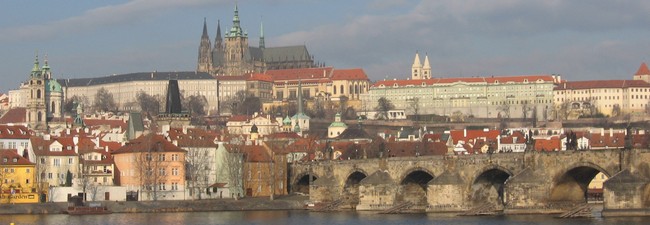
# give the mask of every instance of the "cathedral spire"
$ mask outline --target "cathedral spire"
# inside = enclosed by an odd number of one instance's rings
[[[260,49],[264,49],[265,48],[264,31],[263,26],[263,22],[261,22],[260,25],[260,34],[259,47]]]
[[[205,16],[204,18],[204,24],[203,28],[202,39],[205,38],[209,38],[208,35],[207,28],[207,24]]]
[[[236,4],[235,6],[233,20],[233,26],[230,30],[229,37],[238,37],[245,36],[242,31],[240,24],[240,21],[238,13],[238,5]]]

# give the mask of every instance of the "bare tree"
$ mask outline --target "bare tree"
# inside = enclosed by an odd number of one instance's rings
[[[421,98],[415,97],[407,100],[409,108],[413,114],[416,121],[419,120],[419,116],[420,106],[419,99]]]
[[[464,122],[465,120],[465,116],[462,112],[458,111],[454,111],[451,116],[451,122],[458,122],[456,123]]]
[[[523,104],[521,106],[522,114],[522,118],[524,122],[527,122],[528,118],[528,113],[533,110],[531,109],[533,108],[527,101],[523,101]]]
[[[160,101],[158,96],[154,96],[150,95],[143,91],[141,91],[136,95],[136,99],[138,104],[142,111],[143,112],[147,114],[149,116],[155,117],[160,111],[160,105],[161,107]]]
[[[313,118],[326,118],[326,100],[322,97],[319,96],[314,98],[314,103],[312,104],[310,116]]]
[[[614,104],[612,108],[611,115],[611,117],[617,117],[621,115],[621,108],[619,104]]]
[[[220,160],[219,164],[222,165],[221,171],[222,170],[224,171],[227,178],[230,192],[236,200],[241,197],[240,194],[243,189],[243,174],[244,164],[243,143],[235,143],[229,146],[229,153],[224,156]]]
[[[186,157],[186,179],[188,184],[189,194],[195,199],[202,199],[202,193],[205,193],[207,189],[211,184],[209,179],[212,174],[210,166],[214,163],[212,159],[214,155],[210,154],[212,152],[216,150],[215,147],[203,146],[196,143],[193,148],[189,146],[183,147],[188,150]]]
[[[183,99],[183,107],[189,111],[191,116],[202,116],[206,115],[206,112],[205,107],[207,104],[207,100],[205,96],[201,95],[191,95],[191,96],[184,98]]]
[[[394,109],[394,106],[391,101],[385,98],[386,97],[382,97],[378,99],[378,104],[375,108],[375,109],[377,112],[376,116],[375,114],[376,119],[385,120],[386,120],[390,117],[388,117],[388,112],[393,109]]]
[[[106,89],[102,87],[102,88],[98,90],[95,96],[94,106],[95,110],[99,111],[110,112],[115,112],[117,109],[117,104],[116,104],[112,93],[111,93]]]
[[[238,109],[244,101],[246,99],[247,95],[246,91],[241,90],[241,91],[236,92],[235,95],[231,96],[225,100],[220,104],[220,107],[225,111],[229,112],[234,115],[239,113]]]
[[[139,179],[142,192],[147,195],[149,200],[157,201],[162,195],[161,184],[165,184],[167,173],[166,169],[161,163],[167,159],[164,159],[165,153],[160,144],[156,144],[155,146],[151,146],[151,135],[144,138],[150,139],[145,142],[147,143],[145,149],[135,152],[135,162],[137,173]]]

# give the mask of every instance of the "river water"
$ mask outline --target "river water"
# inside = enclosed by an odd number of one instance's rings
[[[460,225],[488,225],[515,224],[519,225],[536,224],[636,224],[650,224],[650,217],[595,218],[579,219],[560,219],[544,215],[491,216],[473,217],[441,216],[437,214],[378,214],[374,212],[331,212],[287,211],[232,211],[228,212],[201,212],[179,213],[118,213],[106,215],[95,215],[73,216],[61,214],[53,215],[0,215],[0,225],[7,225],[13,222],[15,225],[36,224],[89,225],[98,224],[127,225],[154,224],[158,225],[169,224],[195,224],[199,225],[210,224],[236,225],[240,224],[267,225],[397,225],[406,224],[410,225],[427,224],[445,225],[449,224]]]

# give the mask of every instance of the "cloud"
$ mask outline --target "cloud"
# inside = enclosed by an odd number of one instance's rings
[[[210,0],[185,0],[181,1],[171,0],[133,0],[123,4],[115,5],[110,5],[88,10],[81,15],[50,22],[19,27],[8,28],[0,30],[0,41],[10,41],[30,39],[35,40],[49,39],[54,36],[81,32],[105,28],[105,26],[111,25],[131,23],[135,21],[158,15],[167,10],[188,7],[198,7],[223,3],[227,3],[227,0],[212,1]]]
[[[401,78],[408,76],[415,51],[428,52],[434,71],[446,75],[485,75],[492,74],[509,75],[536,73],[568,73],[574,76],[591,77],[595,74],[613,71],[613,63],[622,63],[614,55],[639,62],[649,49],[633,49],[635,45],[647,46],[641,38],[650,34],[650,13],[650,1],[627,1],[623,3],[604,0],[596,0],[586,3],[577,1],[479,0],[456,0],[428,1],[424,0],[399,14],[384,14],[371,12],[348,19],[340,24],[326,24],[268,39],[277,46],[307,43],[311,53],[316,55],[316,59],[325,59],[329,65],[340,67],[364,67],[372,79],[382,79],[386,76],[402,74]],[[624,49],[628,55],[621,54]]]

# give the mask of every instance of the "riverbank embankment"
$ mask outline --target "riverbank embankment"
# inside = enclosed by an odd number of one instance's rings
[[[165,212],[193,212],[216,211],[243,211],[266,210],[297,210],[305,208],[305,203],[309,197],[301,196],[286,196],[272,200],[269,198],[243,198],[238,200],[232,199],[189,200],[171,201],[146,201],[100,202],[114,213],[142,213]],[[57,203],[50,202],[46,203],[26,204],[4,204],[0,205],[0,214],[56,214],[65,213],[68,203],[62,202]]]

